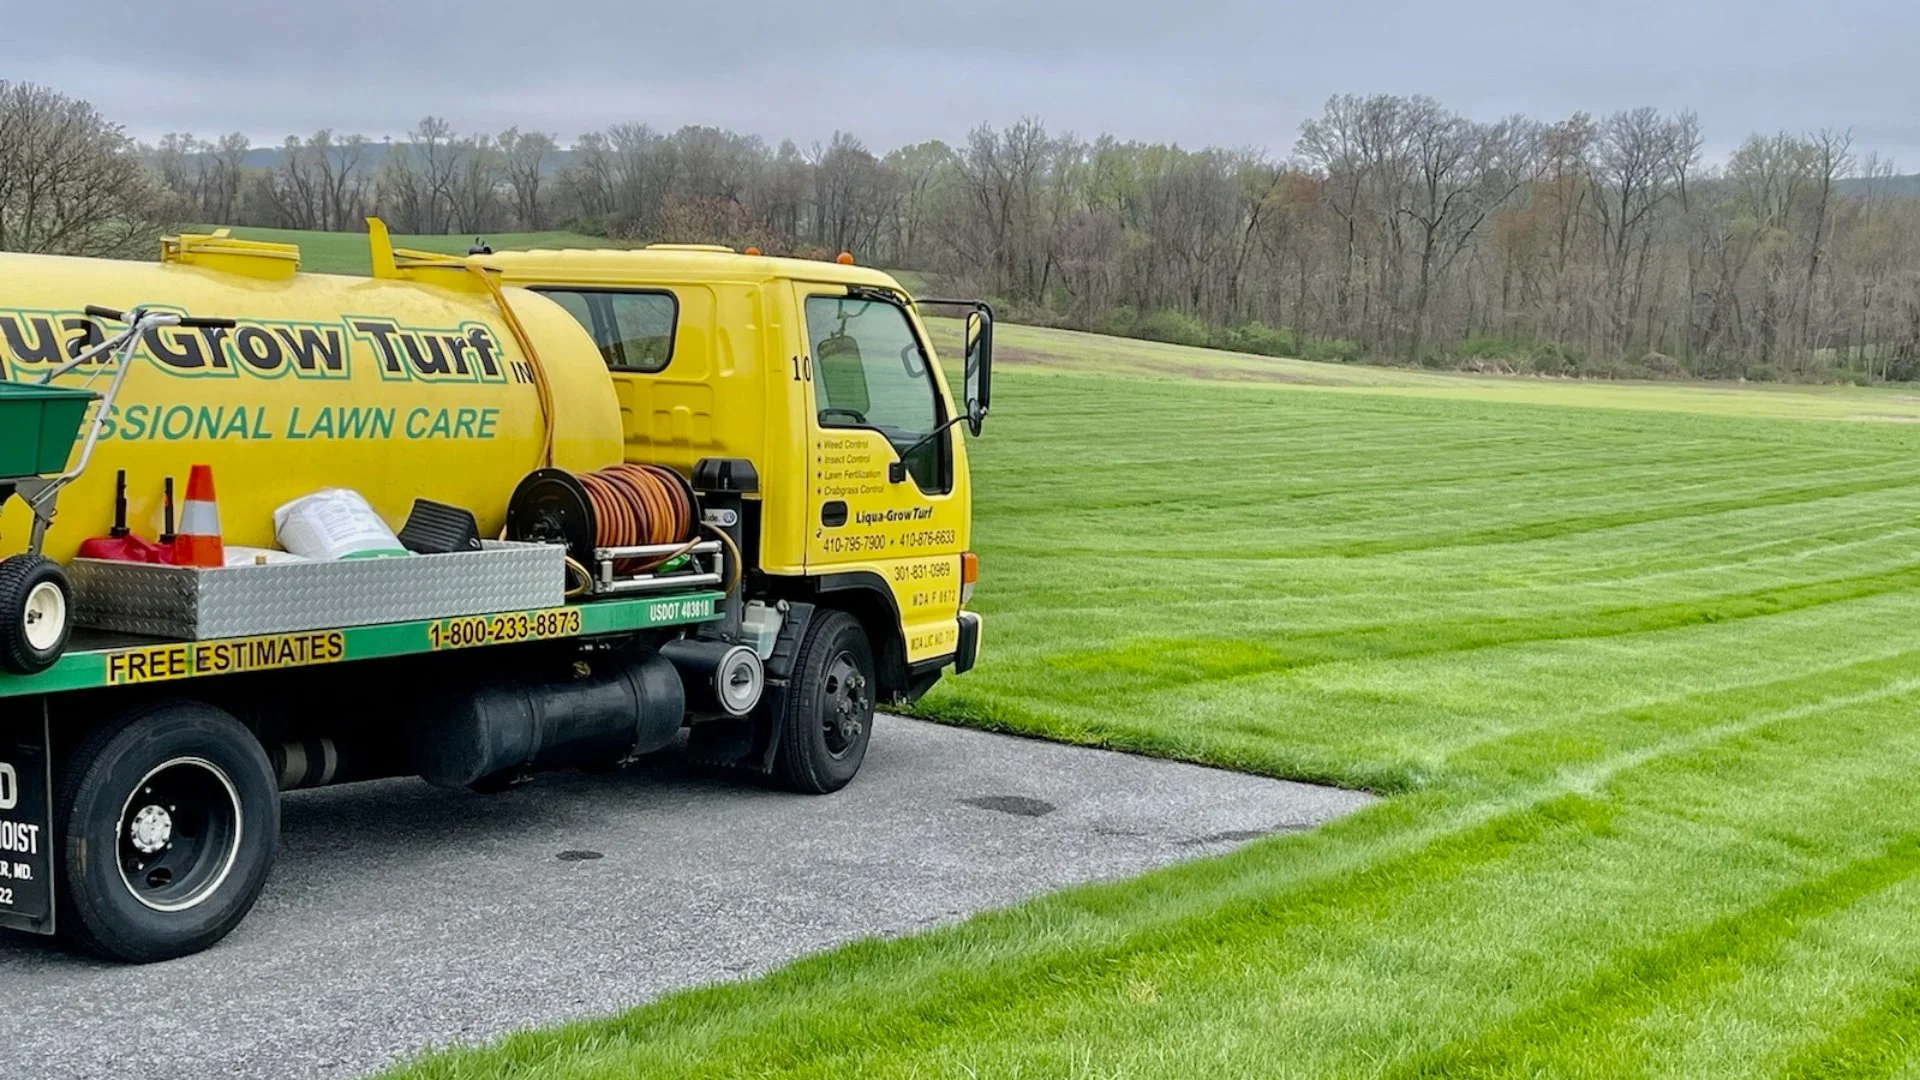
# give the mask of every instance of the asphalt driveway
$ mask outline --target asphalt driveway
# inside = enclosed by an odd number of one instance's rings
[[[1306,829],[1368,805],[1367,795],[883,717],[861,777],[837,796],[792,796],[665,762],[612,775],[559,774],[493,798],[443,792],[411,779],[289,795],[280,861],[256,911],[228,941],[203,955],[145,968],[103,966],[34,939],[0,936],[0,1076],[351,1077],[432,1046],[482,1041],[518,1029],[620,1010],[677,988],[752,976],[796,957],[866,936],[904,934],[1075,883],[1131,875],[1174,861],[1221,852],[1271,832]]]

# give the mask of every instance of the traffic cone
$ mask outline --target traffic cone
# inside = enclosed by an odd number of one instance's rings
[[[220,567],[224,565],[224,552],[211,467],[204,464],[192,465],[187,491],[180,518],[179,530],[174,542],[174,565],[200,567]]]

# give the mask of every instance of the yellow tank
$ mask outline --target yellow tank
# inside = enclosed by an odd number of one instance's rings
[[[238,321],[234,330],[162,329],[143,340],[86,474],[61,493],[46,553],[64,562],[87,537],[105,535],[111,525],[115,470],[128,472],[129,524],[149,540],[160,531],[163,478],[175,477],[179,497],[193,463],[213,465],[226,543],[272,547],[274,507],[325,486],[355,488],[397,528],[417,496],[469,508],[489,535],[501,529],[510,492],[525,473],[544,464],[547,434],[537,375],[486,283],[458,260],[391,253],[376,235],[374,279],[298,273],[295,247],[230,240],[218,235],[170,239],[158,264],[0,253],[0,378],[31,381],[64,359],[68,347],[120,329],[82,314],[87,304],[122,309],[143,304]],[[622,431],[614,389],[591,337],[561,307],[533,292],[508,288],[497,293],[517,316],[551,391],[552,464],[577,471],[603,467],[621,458]],[[0,555],[25,549],[31,519],[17,498],[0,515]],[[90,385],[104,391],[112,373],[101,366]],[[64,385],[87,384],[85,372],[62,377]]]

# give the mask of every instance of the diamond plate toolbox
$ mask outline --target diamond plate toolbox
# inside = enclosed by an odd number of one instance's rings
[[[564,546],[488,541],[482,551],[214,568],[194,568],[75,558],[67,567],[74,589],[76,624],[90,628],[182,640],[200,640],[440,618],[562,606],[565,588]]]

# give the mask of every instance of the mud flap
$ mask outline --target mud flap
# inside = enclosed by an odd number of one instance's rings
[[[42,934],[54,933],[52,798],[50,744],[44,699],[28,698],[12,701],[0,716],[0,927]]]

